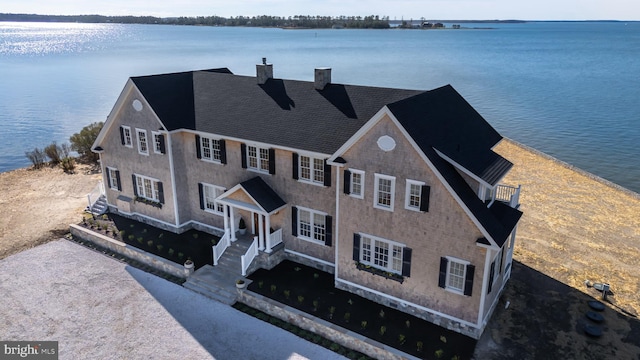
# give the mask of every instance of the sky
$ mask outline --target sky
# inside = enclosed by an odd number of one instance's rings
[[[59,15],[77,15],[81,14],[153,16],[160,17],[189,16],[208,16],[215,15],[224,17],[239,16],[269,15],[286,17],[295,15],[350,16],[362,16],[371,15],[388,16],[392,20],[410,19],[473,20],[515,19],[524,20],[640,20],[640,1],[636,0],[171,0],[0,0],[0,13],[17,13]]]

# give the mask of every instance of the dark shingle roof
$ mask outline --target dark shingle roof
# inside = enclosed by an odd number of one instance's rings
[[[263,209],[270,213],[270,212],[283,206],[287,203],[261,178],[257,176],[253,178],[245,181],[240,184],[251,197],[256,200]]]

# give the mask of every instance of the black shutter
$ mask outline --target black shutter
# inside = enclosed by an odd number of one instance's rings
[[[489,279],[488,287],[487,290],[487,294],[491,293],[495,274],[495,262],[494,260],[491,264]]]
[[[332,246],[332,217],[328,215],[326,216],[325,217],[325,246]]]
[[[163,187],[163,183],[161,182],[157,182],[158,194],[159,201],[162,205],[163,204],[165,203]]]
[[[135,197],[139,196],[138,195],[137,190],[137,185],[136,178],[135,174],[132,174],[133,191]]]
[[[423,185],[421,191],[420,211],[427,212],[429,211],[430,188],[430,186],[424,185]]]
[[[412,249],[407,247],[403,248],[402,269],[402,275],[408,277],[410,277]]]
[[[241,164],[243,169],[246,169],[247,167],[247,151],[246,144],[242,143],[241,146]]]
[[[195,141],[197,158],[200,159],[202,158],[201,150],[201,146],[200,137],[199,135],[195,135]]]
[[[472,291],[474,279],[475,266],[470,264],[466,266],[466,275],[465,280],[464,295],[470,296],[472,295]]]
[[[353,260],[359,262],[360,260],[360,242],[361,238],[360,234],[356,233],[354,233],[353,240]]]
[[[204,196],[204,190],[203,185],[202,183],[198,183],[199,198],[200,208],[200,209],[204,210],[205,209]]]
[[[292,153],[292,173],[293,179],[298,180],[299,178],[299,168],[298,170],[299,162],[299,155],[296,153]]]
[[[226,143],[224,139],[220,139],[219,141],[220,155],[220,160],[221,164],[227,164],[226,144]]]
[[[328,164],[326,158],[324,161],[324,186],[330,187],[331,185],[331,170],[332,166]]]
[[[120,127],[120,131],[121,143],[123,145],[125,145],[125,139],[124,128],[122,127]]]
[[[272,175],[276,173],[275,160],[276,156],[275,155],[275,150],[274,148],[270,148],[268,151],[269,161],[269,174],[273,174]]]
[[[111,180],[110,171],[109,169],[106,169],[107,181],[107,187],[110,188],[111,188],[111,182],[112,184]]]
[[[118,170],[115,171],[116,177],[117,187],[118,191],[122,191],[121,181],[120,176],[120,171]]]
[[[448,259],[444,257],[441,257],[440,261],[440,265],[439,276],[438,286],[442,288],[446,288],[446,277],[447,273]]]
[[[345,169],[344,172],[343,179],[344,179],[343,183],[344,182],[343,188],[344,194],[350,194],[351,192],[350,186],[351,180],[351,173],[350,171]]]
[[[298,235],[298,230],[297,226],[298,226],[297,222],[298,214],[298,210],[296,207],[292,206],[292,211],[291,215],[292,223],[292,236],[297,237]]]
[[[159,137],[159,141],[160,151],[162,154],[166,154],[165,136],[162,134],[160,134]]]

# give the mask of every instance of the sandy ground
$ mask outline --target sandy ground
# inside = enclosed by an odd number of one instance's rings
[[[263,359],[267,360],[332,359],[345,359],[338,354],[302,339],[288,332],[172,283],[119,262],[67,240],[58,240],[11,256],[0,262],[0,307],[2,314],[0,321],[0,339],[24,341],[59,341],[59,359]]]
[[[476,359],[562,359],[569,358],[598,359],[603,358],[640,359],[640,321],[637,317],[640,304],[640,196],[610,184],[516,143],[505,140],[495,150],[516,164],[503,182],[510,185],[522,185],[521,203],[524,214],[518,229],[512,276],[499,305],[478,346]],[[0,258],[57,238],[66,231],[69,223],[77,222],[86,204],[86,195],[96,184],[100,177],[84,170],[69,176],[56,169],[46,169],[41,171],[21,170],[0,174]],[[599,339],[588,339],[582,332],[587,301],[601,296],[584,285],[585,280],[610,283],[613,294],[605,312],[604,335]],[[505,309],[507,300],[511,306]]]

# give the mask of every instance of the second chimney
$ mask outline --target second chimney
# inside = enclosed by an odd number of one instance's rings
[[[314,74],[315,74],[314,79],[314,88],[317,90],[323,90],[326,86],[327,85],[331,83],[331,68],[316,68]]]
[[[262,58],[262,64],[257,64],[256,67],[257,79],[257,83],[260,85],[265,84],[268,80],[273,78],[273,65],[271,64],[267,64],[267,62],[266,58]]]

